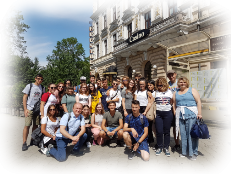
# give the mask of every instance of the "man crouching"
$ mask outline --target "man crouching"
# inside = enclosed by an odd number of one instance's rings
[[[126,144],[130,150],[129,154],[128,155],[128,159],[132,160],[135,155],[135,151],[139,150],[138,151],[138,153],[141,153],[141,156],[144,161],[148,161],[150,156],[149,153],[149,149],[147,140],[148,132],[148,128],[149,124],[147,118],[141,114],[139,113],[140,105],[139,101],[135,100],[133,100],[132,103],[132,114],[126,116],[123,131],[124,129],[123,137]]]

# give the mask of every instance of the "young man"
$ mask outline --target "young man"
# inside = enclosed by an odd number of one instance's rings
[[[100,137],[101,137],[106,140],[109,140],[113,138],[113,137],[116,138],[118,134],[117,144],[118,146],[122,146],[122,141],[121,141],[123,137],[123,129],[122,131],[123,125],[123,118],[120,112],[116,112],[115,107],[116,109],[116,104],[114,101],[110,101],[108,104],[110,111],[105,113],[103,116],[102,125],[101,124],[102,130],[100,133]],[[109,144],[109,141],[107,141],[106,144]],[[107,124],[107,128],[106,126]]]
[[[120,112],[122,112],[118,109],[120,108],[122,99],[120,90],[116,87],[118,87],[118,83],[116,79],[113,79],[112,88],[110,89],[109,94],[106,99],[107,103],[111,102],[109,101],[114,101],[116,104],[116,110]]]
[[[72,149],[71,155],[77,156],[78,155],[84,155],[84,152],[81,152],[80,149],[87,138],[87,134],[85,132],[85,122],[84,118],[81,114],[83,107],[81,103],[75,103],[73,106],[73,112],[70,113],[70,120],[69,117],[69,113],[68,113],[64,115],[63,116],[60,121],[60,128],[57,130],[55,139],[57,144],[57,149],[54,148],[52,144],[48,145],[48,149],[46,153],[47,157],[51,155],[61,162],[66,160],[66,148],[68,144],[68,143],[72,143],[72,145],[74,145],[73,151]],[[78,131],[79,127],[81,127],[81,131]]]
[[[95,76],[94,75],[90,75],[90,82],[95,84],[95,88],[97,89],[97,83],[95,81]],[[88,85],[89,85],[89,84],[88,83]]]
[[[169,86],[169,90],[171,90],[173,94],[178,88],[177,81],[176,76],[177,78],[177,73],[173,70],[169,70],[167,73],[167,77],[168,77],[170,81],[168,82]],[[175,115],[172,116],[174,117],[171,125],[173,128],[173,133],[175,142],[175,146],[173,147],[172,148],[173,153],[174,151],[178,151],[180,150],[179,137],[179,132],[177,138],[176,137],[176,132],[175,119]]]
[[[139,101],[135,100],[133,100],[132,103],[132,114],[128,115],[125,119],[125,122],[123,130],[124,130],[123,137],[125,142],[127,146],[130,150],[128,157],[131,161],[135,155],[135,150],[136,152],[138,149],[138,153],[141,153],[141,157],[142,157],[144,161],[148,161],[150,156],[149,152],[148,141],[147,135],[148,137],[148,128],[149,124],[147,118],[141,114],[139,112],[140,106]]]
[[[26,141],[29,133],[29,129],[32,124],[32,120],[33,122],[32,132],[37,128],[40,123],[40,117],[39,113],[35,115],[33,112],[34,105],[40,100],[43,93],[45,93],[45,88],[42,88],[41,84],[43,80],[43,76],[41,74],[37,74],[35,78],[35,83],[27,85],[22,92],[24,93],[23,99],[23,103],[25,118],[25,125],[23,131],[23,140],[22,151],[24,151],[28,149]]]
[[[100,90],[101,88],[101,79],[99,77],[97,80],[97,89]]]
[[[139,80],[141,77],[141,75],[139,74],[135,74],[135,77],[136,85],[138,85]]]
[[[101,101],[103,105],[105,111],[108,111],[107,102],[106,100],[107,96],[107,90],[111,89],[113,87],[109,86],[108,87],[108,83],[106,78],[103,78],[102,81],[103,86],[100,90],[101,95],[102,93]]]
[[[74,87],[74,94],[75,94],[79,93],[80,85],[78,85]],[[84,83],[86,83],[86,77],[85,76],[81,76],[80,79],[81,84]]]

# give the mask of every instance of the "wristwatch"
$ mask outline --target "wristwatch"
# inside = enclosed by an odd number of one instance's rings
[[[139,145],[139,147],[141,143],[139,142],[137,142]]]

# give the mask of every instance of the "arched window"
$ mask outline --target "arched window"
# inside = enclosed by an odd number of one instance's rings
[[[128,76],[131,80],[132,78],[132,69],[131,65],[128,69]]]
[[[144,76],[146,80],[151,80],[151,63],[152,62],[148,61],[145,66],[144,72]]]

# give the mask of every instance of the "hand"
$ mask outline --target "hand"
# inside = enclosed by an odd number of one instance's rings
[[[90,124],[85,124],[85,127],[90,127]]]
[[[145,115],[143,116],[146,116],[146,112],[145,112],[141,114]]]
[[[123,90],[124,86],[122,83],[120,87],[121,88],[122,88]]]
[[[42,119],[44,116],[45,115],[41,115],[40,119]]]
[[[134,143],[134,146],[133,151],[136,151],[138,149],[139,145],[138,141],[135,145]]]
[[[152,94],[149,90],[147,93],[150,98],[152,97]]]
[[[124,110],[124,116],[127,116],[128,114],[126,110]]]
[[[108,96],[110,95],[110,91],[109,89],[106,93],[107,97]]]
[[[79,141],[79,136],[77,135],[78,136],[73,136],[72,139],[72,141],[77,142]]]
[[[29,111],[27,108],[24,112],[25,117],[28,117]]]
[[[77,143],[77,141],[72,141],[72,145],[78,144]]]
[[[55,140],[56,136],[53,136],[53,140]]]
[[[137,138],[138,136],[138,134],[134,128],[132,128],[132,134],[134,138]]]
[[[201,119],[202,117],[202,115],[198,114],[197,117],[197,119]]]

